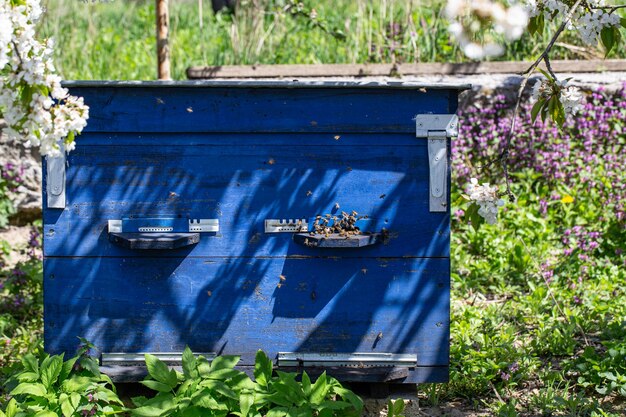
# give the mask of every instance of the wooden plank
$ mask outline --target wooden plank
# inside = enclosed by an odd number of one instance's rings
[[[70,89],[72,94],[84,97],[85,102],[91,109],[89,123],[84,132],[203,132],[323,132],[335,134],[353,132],[415,132],[414,116],[421,113],[452,113],[456,111],[458,91],[445,89],[401,89],[391,90],[387,88],[266,88],[232,89],[219,87],[189,88],[182,86],[156,88],[121,88],[112,87],[75,87]]]
[[[521,73],[527,70],[532,62],[480,62],[458,63],[416,63],[394,64],[322,64],[300,65],[266,65],[234,66],[195,66],[187,68],[187,75],[188,79],[239,78],[289,78],[332,77],[402,76],[421,75],[467,75]],[[612,60],[552,60],[552,67],[555,72],[581,73],[588,72],[626,71],[626,60],[616,59]],[[545,68],[542,62],[541,68]]]
[[[257,350],[263,348],[272,359],[280,352],[395,352],[416,354],[417,366],[447,366],[449,331],[449,259],[350,259],[165,258],[45,258],[44,305],[46,318],[44,328],[46,351],[52,353],[66,352],[71,355],[76,349],[77,335],[87,338],[102,352],[182,352],[187,344],[191,350],[242,355],[242,365],[252,365]]]
[[[160,256],[277,256],[410,257],[447,257],[449,253],[449,213],[430,213],[428,199],[429,172],[426,141],[409,134],[341,134],[337,140],[334,135],[300,134],[227,135],[119,134],[107,141],[84,134],[84,143],[69,155],[67,174],[67,207],[63,210],[44,209],[45,256],[115,256],[136,257],[147,256],[145,251],[135,251],[117,246],[108,240],[107,221],[131,217],[215,218],[220,220],[220,234],[202,234],[200,242],[191,248],[160,252]],[[341,215],[342,210],[368,216],[363,229],[372,232],[388,231],[389,238],[384,244],[353,249],[332,249],[312,248],[295,244],[290,233],[264,233],[264,219],[284,219],[309,218],[330,213]],[[95,146],[90,143],[120,143]]]

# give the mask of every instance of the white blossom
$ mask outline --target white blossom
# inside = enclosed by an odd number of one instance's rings
[[[41,155],[58,155],[63,149],[68,152],[74,148],[74,136],[81,133],[88,117],[88,108],[81,98],[70,96],[68,90],[61,86],[61,79],[56,73],[52,60],[53,44],[52,39],[45,42],[36,39],[36,24],[43,11],[38,0],[26,0],[14,6],[9,0],[0,0],[0,108],[7,125],[4,131],[10,138],[24,142],[26,145],[39,147]]]
[[[613,10],[603,9],[594,9],[593,7],[601,6],[605,3],[600,0],[588,0],[585,4],[590,7],[582,7],[578,10],[574,11],[572,18],[568,23],[567,29],[577,31],[585,43],[590,44],[597,44],[601,31],[606,27],[620,27],[620,17],[618,13]],[[570,8],[565,2],[558,0],[526,0],[526,9],[531,17],[536,16],[543,12],[544,17],[546,21],[550,21],[559,16],[564,16],[569,12]]]
[[[531,95],[531,101],[535,102],[539,100],[549,100],[552,96],[557,95],[565,111],[566,115],[575,115],[582,107],[582,102],[583,94],[577,87],[568,85],[568,81],[552,81],[544,78],[540,78],[534,84]]]
[[[476,60],[489,56],[498,56],[505,52],[503,46],[493,41],[482,43],[477,42],[471,39],[483,29],[487,21],[491,25],[495,32],[503,35],[507,41],[519,40],[527,25],[529,16],[526,8],[515,4],[507,8],[497,1],[487,0],[449,0],[444,12],[451,23],[448,29],[460,45],[465,55]]]
[[[498,198],[496,186],[492,186],[488,183],[479,184],[477,178],[471,178],[471,182],[468,186],[468,192],[470,200],[474,202],[479,206],[478,214],[485,219],[488,224],[495,224],[497,220],[498,209],[505,204],[504,200]]]
[[[579,89],[573,86],[567,86],[567,81],[562,81],[564,82],[559,83],[560,87],[560,92],[559,99],[564,108],[565,114],[573,115],[577,113],[582,107],[582,103],[581,103],[583,96]]]

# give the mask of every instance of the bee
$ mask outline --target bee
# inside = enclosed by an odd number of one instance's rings
[[[312,195],[313,194],[311,190],[308,190],[306,194],[307,197]]]

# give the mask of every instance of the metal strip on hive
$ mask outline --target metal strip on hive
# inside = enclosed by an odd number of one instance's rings
[[[278,352],[278,365],[286,367],[343,366],[344,367],[379,367],[383,366],[394,367],[417,367],[417,358],[415,354],[374,353],[308,353],[286,352]]]
[[[264,226],[265,224],[265,233],[289,233],[308,232],[308,223],[307,219],[303,218],[301,219],[265,219]]]
[[[149,354],[155,356],[160,360],[169,365],[182,364],[182,352],[147,352],[133,353],[111,352],[109,353],[102,353],[102,359],[101,357],[102,366],[119,365],[143,365],[145,362],[145,354]],[[194,357],[202,356],[211,361],[216,357],[216,353],[211,352],[209,353],[194,353]]]

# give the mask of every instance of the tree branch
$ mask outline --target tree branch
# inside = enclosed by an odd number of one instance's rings
[[[509,151],[519,112],[521,106],[522,96],[530,77],[542,61],[546,62],[546,66],[553,75],[549,62],[549,53],[557,40],[566,27],[568,22],[570,21],[579,5],[584,1],[582,0],[577,0],[571,8],[562,23],[554,34],[546,47],[539,57],[533,62],[527,70],[522,73],[523,78],[519,88],[517,98],[512,117],[510,129],[507,135],[504,148],[500,155],[495,159],[499,161],[504,173],[506,184],[506,194],[511,202],[515,200],[515,197],[511,190],[508,169],[508,163]],[[489,167],[495,160],[485,165]]]

